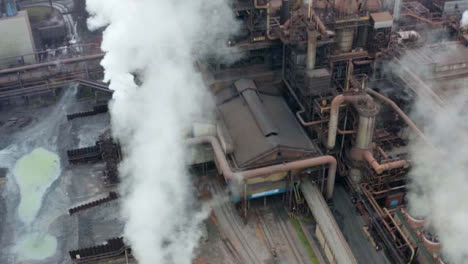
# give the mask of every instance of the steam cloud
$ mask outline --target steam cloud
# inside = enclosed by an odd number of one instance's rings
[[[462,27],[467,27],[468,25],[468,10],[465,10],[463,14],[462,13],[462,17],[461,22],[460,21]]]
[[[468,191],[468,178],[467,174],[468,168],[468,113],[465,109],[468,105],[468,94],[461,89],[456,92],[447,96],[451,104],[442,110],[435,113],[429,110],[431,103],[424,99],[417,102],[415,111],[417,115],[427,120],[425,128],[425,133],[437,148],[437,150],[421,143],[412,144],[411,150],[413,166],[410,175],[412,182],[412,188],[408,195],[411,214],[427,219],[430,227],[439,238],[443,246],[444,257],[453,263],[468,263],[468,248],[465,243],[468,238],[468,204],[464,200]]]
[[[194,116],[201,114],[206,106],[212,105],[209,94],[194,67],[194,60],[217,51],[238,27],[226,0],[198,0],[194,1],[178,0],[87,0],[87,8],[91,16],[87,23],[91,30],[107,26],[103,34],[102,48],[107,54],[101,62],[105,69],[105,81],[111,80],[110,88],[115,90],[111,107],[111,123],[114,135],[121,143],[124,153],[124,159],[120,167],[120,176],[124,177],[122,214],[126,221],[124,236],[129,240],[134,254],[140,263],[190,263],[200,235],[199,226],[207,213],[194,209],[189,177],[184,162],[186,155],[184,143],[185,131],[189,129]],[[132,73],[137,73],[142,85],[136,85]]]

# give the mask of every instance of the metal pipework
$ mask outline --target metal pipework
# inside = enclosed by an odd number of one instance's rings
[[[315,29],[308,28],[307,32],[308,36],[307,54],[306,69],[309,70],[313,70],[315,66],[316,60],[317,39],[318,34]]]
[[[383,164],[381,164],[375,159],[371,151],[365,150],[367,151],[363,151],[363,157],[366,161],[374,170],[377,174],[380,174],[385,171],[398,168],[402,168],[408,165],[408,162],[405,160],[399,160]]]
[[[212,146],[215,156],[216,164],[221,171],[225,178],[225,179],[238,182],[257,177],[266,176],[276,173],[302,169],[327,164],[329,165],[326,198],[331,199],[333,195],[334,185],[336,173],[337,163],[336,159],[333,156],[327,155],[301,160],[275,165],[254,169],[244,171],[234,172],[229,165],[223,151],[217,138],[213,136],[206,136],[204,137],[200,137],[187,139],[186,142],[189,145],[209,144]]]
[[[312,126],[317,125],[323,123],[325,123],[329,120],[322,120],[312,121],[308,122],[304,121],[301,115],[301,114],[305,113],[305,110],[300,110],[296,112],[296,116],[300,122],[303,126]]]
[[[357,136],[355,146],[356,147],[360,149],[369,149],[373,139],[373,137],[375,126],[375,120],[376,120],[375,116],[365,117],[367,116],[360,116],[359,119],[358,125]]]
[[[267,16],[266,19],[266,34],[268,39],[273,40],[278,38],[278,36],[274,37],[271,35],[270,28],[270,18],[271,14],[270,7],[270,0],[267,0],[267,3],[264,5],[260,5],[258,4],[258,0],[254,0],[254,7],[257,9],[266,9]]]
[[[390,219],[399,232],[401,236],[404,240],[410,249],[411,253],[411,256],[408,262],[408,263],[412,263],[413,260],[415,255],[415,250],[408,238],[406,234],[403,231],[400,226],[395,220],[386,207],[385,209],[384,207],[384,211]]]
[[[373,103],[372,99],[369,95],[365,94],[353,95],[348,95],[340,94],[333,99],[331,103],[330,117],[328,134],[327,149],[333,149],[335,145],[336,141],[337,128],[338,124],[339,108],[342,103],[347,102],[351,102],[356,103],[360,101],[364,101],[368,105]]]
[[[78,62],[90,60],[94,60],[101,59],[104,57],[105,53],[101,53],[99,54],[91,55],[87,55],[74,58],[65,59],[61,59],[44,63],[41,63],[24,66],[17,67],[0,70],[0,74],[15,73],[21,71],[29,70],[46,67],[51,66],[57,66],[61,64],[73,63]]]
[[[399,108],[397,104],[393,101],[387,97],[371,89],[367,89],[366,91],[373,96],[377,98],[385,103],[390,106],[417,135],[427,143],[430,144],[430,142],[425,135],[418,127],[405,113],[401,108]]]

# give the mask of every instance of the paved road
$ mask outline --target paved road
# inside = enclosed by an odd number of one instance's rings
[[[334,199],[335,207],[333,213],[350,247],[359,263],[386,264],[392,264],[381,251],[376,251],[368,240],[363,231],[364,222],[361,216],[356,211],[355,207],[352,203],[348,194],[341,185],[336,187],[334,195]]]

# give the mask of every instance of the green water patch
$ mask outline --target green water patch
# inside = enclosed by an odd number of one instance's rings
[[[37,148],[28,154],[20,158],[16,163],[14,169],[14,173],[16,181],[19,186],[21,196],[18,211],[19,217],[24,223],[29,224],[33,221],[41,207],[43,197],[46,191],[51,185],[60,175],[60,163],[58,155],[43,148]]]
[[[56,250],[57,246],[57,242],[56,238],[52,236],[47,234],[35,233],[29,233],[24,236],[20,238],[15,248],[16,253],[21,256],[22,259],[29,260],[41,260],[53,256]]]

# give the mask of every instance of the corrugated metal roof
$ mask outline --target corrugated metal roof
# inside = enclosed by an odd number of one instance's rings
[[[320,151],[308,138],[293,114],[282,97],[257,93],[259,101],[255,103],[256,110],[252,111],[251,107],[242,96],[238,95],[231,97],[231,99],[223,102],[218,106],[219,111],[232,138],[234,146],[234,156],[237,163],[240,167],[245,167],[250,165],[262,157],[271,153],[284,151],[286,150],[299,153],[298,155],[310,156],[319,155]],[[276,133],[266,136],[257,119],[258,118],[265,120],[271,124],[267,125],[275,128]],[[256,117],[253,113],[258,110],[257,115],[265,115],[261,117]],[[224,98],[228,97],[224,94]]]

